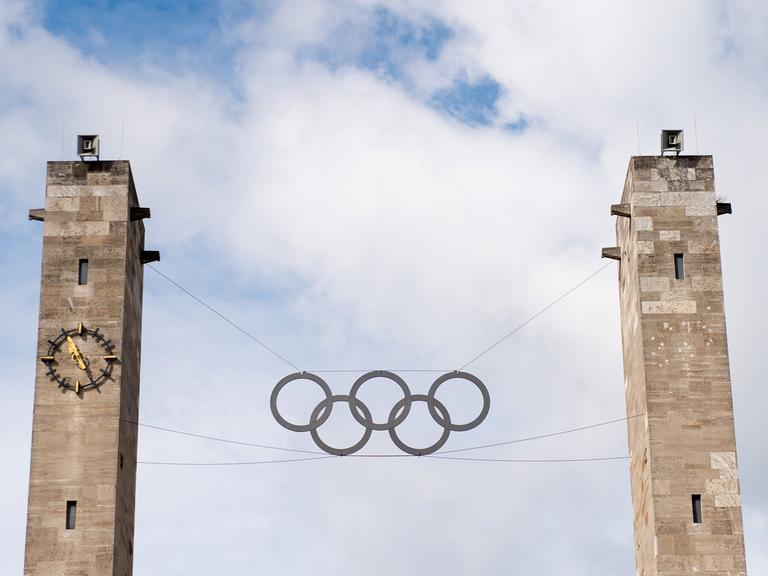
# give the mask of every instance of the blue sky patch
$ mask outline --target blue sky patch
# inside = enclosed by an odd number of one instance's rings
[[[529,119],[525,115],[521,114],[516,120],[508,122],[504,124],[504,129],[509,132],[516,134],[526,131],[530,124]]]
[[[474,82],[469,82],[465,80],[455,80],[450,87],[439,90],[432,95],[429,101],[431,107],[460,121],[471,126],[486,126],[492,124],[498,115],[497,103],[503,92],[501,85],[488,75]]]
[[[272,5],[269,1],[256,2],[248,7],[225,0],[214,1],[194,0],[128,2],[117,0],[65,0],[58,2],[48,0],[44,5],[42,24],[52,33],[64,39],[86,56],[92,57],[103,64],[120,68],[148,65],[178,73],[187,70],[202,72],[219,80],[236,91],[235,57],[240,44],[227,36],[226,31],[238,22],[253,18],[268,20]],[[297,51],[297,58],[318,61],[332,70],[351,67],[369,71],[411,93],[416,93],[414,79],[409,77],[408,65],[417,60],[438,61],[447,43],[457,35],[443,20],[422,14],[412,20],[382,6],[371,10],[359,12],[339,26],[320,43],[303,46]],[[488,75],[472,82],[460,79],[426,97],[425,104],[470,126],[487,126],[498,120],[497,102],[503,91],[499,83]],[[523,132],[527,126],[527,119],[522,118],[505,126],[510,132]]]
[[[446,23],[434,18],[428,18],[415,21],[405,19],[390,10],[379,7],[372,11],[362,24],[356,21],[349,21],[342,25],[323,44],[309,45],[300,50],[299,59],[307,58],[321,62],[333,70],[347,66],[351,66],[371,71],[393,80],[408,84],[406,69],[408,62],[418,58],[434,61],[438,59],[446,43],[456,35]]]
[[[407,92],[415,92],[413,79],[408,77],[408,64],[417,59],[432,61],[438,60],[447,43],[455,37],[455,31],[444,22],[435,18],[406,19],[391,10],[379,7],[372,11],[367,19],[350,19],[340,26],[321,43],[304,46],[298,53],[298,60],[313,60],[323,64],[333,71],[345,67],[353,67],[370,71],[387,80],[398,84]],[[486,126],[492,124],[498,116],[497,103],[503,92],[501,85],[488,75],[473,82],[462,79],[455,80],[450,85],[431,94],[425,100],[425,104],[468,125],[475,126]],[[523,119],[510,126],[511,130],[523,131],[527,126],[527,121]]]
[[[420,25],[402,18],[390,11],[379,7],[373,12],[373,41],[363,55],[363,64],[376,65],[388,62],[390,55],[400,50],[420,55],[428,60],[435,61],[440,55],[446,42],[453,38],[454,34],[453,30],[439,20],[432,18]]]
[[[123,67],[145,61],[162,68],[220,70],[231,58],[235,45],[226,38],[221,28],[222,6],[219,2],[200,0],[176,0],[172,2],[156,0],[146,0],[139,2],[128,2],[117,0],[66,0],[54,2],[49,0],[43,6],[42,24],[51,33],[64,39],[85,55],[110,66]]]

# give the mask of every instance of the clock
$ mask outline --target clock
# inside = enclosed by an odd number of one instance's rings
[[[71,390],[79,395],[83,390],[97,389],[110,378],[113,367],[119,358],[112,352],[116,345],[97,329],[86,328],[81,321],[76,328],[67,330],[63,328],[58,336],[48,340],[48,352],[39,359],[49,368],[46,374],[64,390]]]

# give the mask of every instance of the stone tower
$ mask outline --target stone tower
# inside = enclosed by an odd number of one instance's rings
[[[149,217],[149,209],[140,209],[128,161],[76,161],[48,163],[45,208],[30,211],[30,219],[44,221],[42,272],[25,562],[25,576],[107,575],[128,576],[132,574],[138,407],[143,274],[142,264],[159,258],[159,253],[143,251],[144,233],[143,218]]]
[[[745,576],[746,569],[724,307],[717,215],[730,213],[730,205],[716,201],[712,156],[641,156],[630,159],[621,204],[611,206],[611,213],[618,216],[616,226],[618,247],[603,249],[603,256],[618,259],[627,416],[641,415],[628,420],[637,576],[717,575]]]

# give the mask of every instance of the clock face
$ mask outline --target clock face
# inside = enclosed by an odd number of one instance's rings
[[[77,394],[90,389],[97,389],[110,378],[113,367],[118,360],[113,351],[115,346],[98,328],[94,329],[87,328],[80,322],[77,327],[69,330],[62,328],[60,333],[56,338],[48,340],[49,345],[47,354],[39,359],[48,367],[47,375],[64,390],[72,390]]]

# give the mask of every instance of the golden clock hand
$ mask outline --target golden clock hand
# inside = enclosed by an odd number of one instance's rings
[[[86,364],[85,359],[81,352],[70,336],[66,336],[69,351],[73,360],[81,370],[86,370]]]

